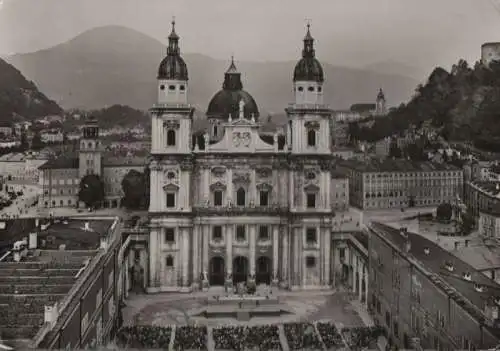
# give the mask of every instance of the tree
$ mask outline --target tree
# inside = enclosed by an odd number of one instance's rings
[[[122,204],[128,209],[140,209],[145,207],[146,205],[145,201],[149,194],[146,191],[146,184],[145,177],[144,173],[139,172],[135,170],[130,170],[123,179],[121,183],[124,194],[123,200]]]
[[[397,143],[393,141],[394,142],[391,142],[389,149],[389,157],[394,158],[401,158],[402,154],[402,153],[401,149],[397,146]]]
[[[31,147],[34,150],[40,150],[44,148],[45,146],[41,139],[40,133],[39,132],[35,132],[35,133],[32,140]]]
[[[441,220],[450,220],[452,216],[453,212],[453,209],[451,204],[449,203],[441,203],[438,207],[437,206],[436,217]]]
[[[90,174],[83,177],[80,183],[80,189],[78,195],[79,201],[83,202],[88,207],[97,207],[104,199],[104,185],[99,176],[94,174]]]

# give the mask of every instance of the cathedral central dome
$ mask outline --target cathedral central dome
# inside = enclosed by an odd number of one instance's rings
[[[208,118],[215,118],[227,121],[230,114],[233,119],[239,118],[239,107],[240,101],[244,101],[244,117],[250,120],[253,116],[256,120],[259,116],[259,112],[256,102],[250,94],[244,90],[241,80],[241,73],[237,70],[233,58],[231,64],[227,71],[225,73],[225,77],[222,89],[214,95],[209,104],[206,114]]]

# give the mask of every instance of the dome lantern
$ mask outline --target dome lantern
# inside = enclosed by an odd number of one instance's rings
[[[322,67],[319,61],[315,58],[314,39],[311,34],[310,29],[310,25],[308,22],[307,27],[307,31],[305,36],[303,40],[303,44],[302,57],[296,65],[294,71],[293,80],[294,82],[301,81],[307,81],[320,83],[324,83],[324,75]]]
[[[172,29],[170,34],[168,38],[169,43],[167,49],[167,54],[160,64],[158,71],[157,79],[162,80],[175,80],[188,81],[188,72],[186,64],[180,55],[179,42],[179,37],[175,30],[175,19],[173,19],[171,23],[172,25]]]

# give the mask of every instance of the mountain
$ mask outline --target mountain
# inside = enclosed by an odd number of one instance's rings
[[[62,113],[62,109],[53,101],[49,99],[39,91],[33,82],[29,81],[13,66],[1,59],[0,60],[0,121],[12,121],[12,118],[21,116],[29,120],[38,117]]]
[[[381,73],[381,74],[396,75],[411,77],[419,81],[424,80],[426,76],[429,72],[422,68],[409,65],[397,61],[387,60],[389,61],[384,61],[372,63],[363,67],[363,69],[370,71]]]
[[[142,109],[148,108],[154,103],[156,94],[156,71],[166,49],[162,43],[144,34],[128,28],[117,26],[106,26],[92,29],[81,34],[69,41],[51,48],[33,53],[9,56],[8,60],[42,88],[48,94],[66,108],[101,108],[108,105],[120,104]],[[322,60],[326,78],[325,99],[335,109],[346,108],[357,102],[373,102],[380,86],[385,90],[389,104],[398,104],[409,97],[418,83],[415,79],[403,75],[379,73],[367,70],[347,68],[331,65]],[[297,57],[288,62],[237,62],[237,66],[242,73],[244,88],[253,95],[262,111],[282,112],[292,98],[291,83],[292,73]],[[221,87],[224,73],[229,65],[228,61],[218,60],[199,54],[184,53],[183,56],[188,65],[190,78],[190,101],[203,113],[211,98]],[[180,45],[182,50],[182,32]]]

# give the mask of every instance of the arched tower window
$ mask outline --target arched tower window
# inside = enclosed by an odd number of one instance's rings
[[[309,129],[307,133],[307,144],[312,147],[316,146],[316,131],[312,129]]]
[[[167,146],[175,146],[176,142],[176,132],[173,130],[171,129],[167,131]]]
[[[214,137],[217,137],[218,129],[216,125],[214,125],[213,130]]]
[[[239,188],[237,191],[236,198],[237,196],[237,206],[245,206],[246,200],[246,193],[244,189],[243,188]]]
[[[89,141],[88,146],[89,149],[92,148],[92,143],[90,142]]]

